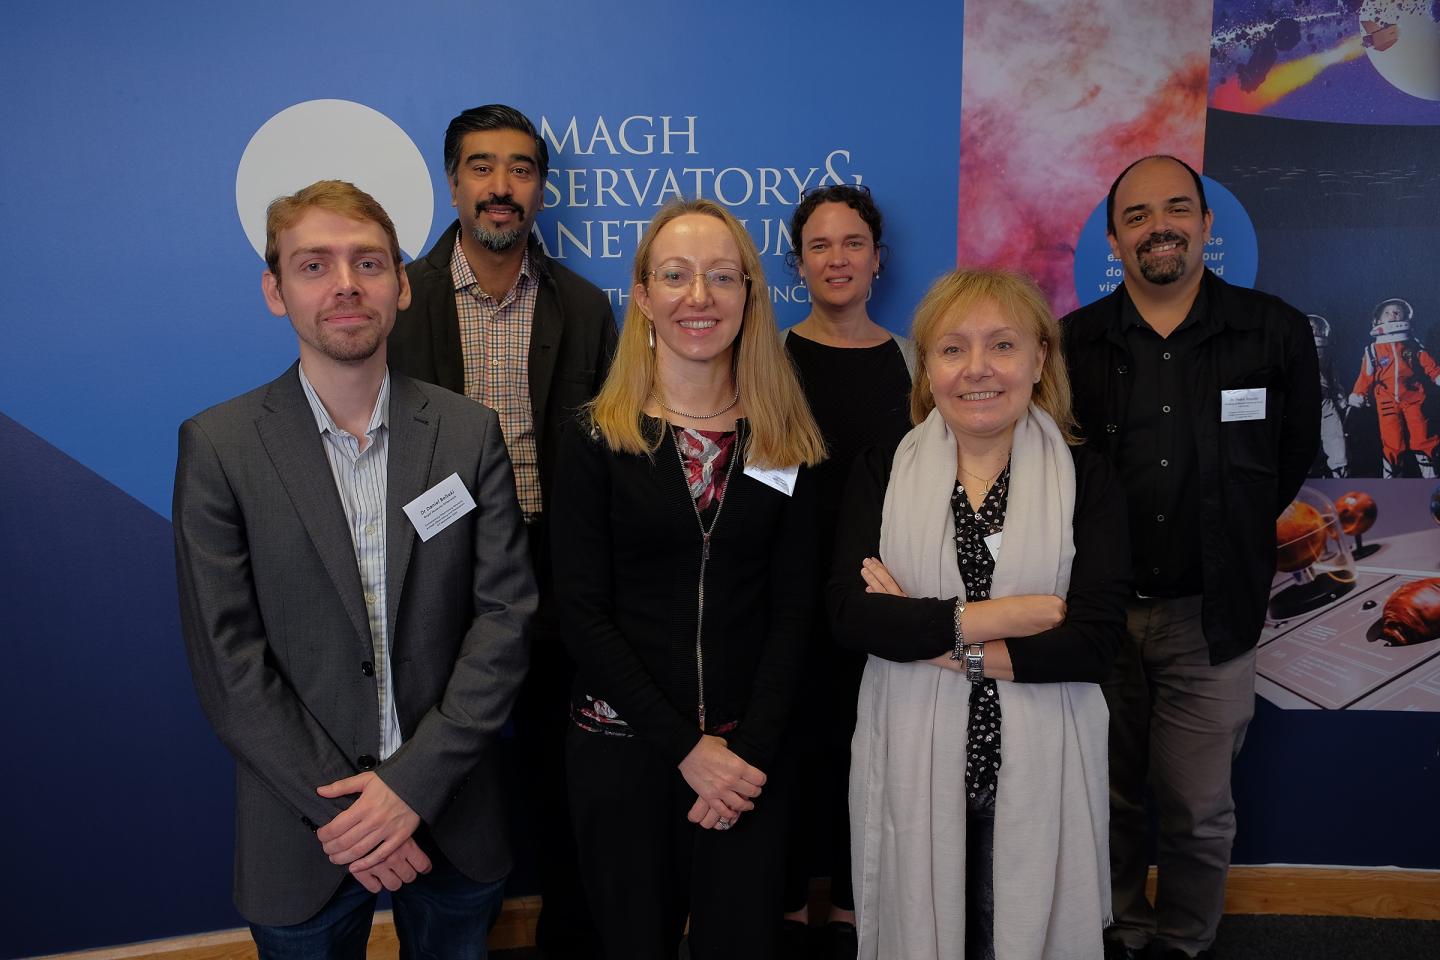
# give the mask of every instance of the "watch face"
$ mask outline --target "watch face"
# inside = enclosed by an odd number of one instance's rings
[[[967,647],[965,656],[967,681],[976,682],[984,679],[983,672],[983,644],[975,644]]]

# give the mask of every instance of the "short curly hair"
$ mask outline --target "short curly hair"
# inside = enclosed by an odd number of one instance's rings
[[[785,261],[790,268],[798,272],[801,258],[799,251],[804,227],[817,208],[824,203],[842,203],[854,210],[869,228],[878,254],[886,249],[881,241],[883,229],[883,215],[873,199],[869,188],[859,184],[852,185],[843,183],[813,189],[804,195],[792,215],[790,230],[792,249],[785,254]]]

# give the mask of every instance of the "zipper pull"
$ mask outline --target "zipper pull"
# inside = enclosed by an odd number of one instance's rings
[[[698,708],[699,729],[703,733],[705,730],[705,717],[706,713],[705,706],[702,702]]]
[[[711,535],[705,532],[702,536],[702,561],[708,561],[710,551]]]

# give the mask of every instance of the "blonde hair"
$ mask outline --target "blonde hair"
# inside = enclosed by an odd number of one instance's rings
[[[736,243],[744,273],[750,278],[741,328],[734,341],[733,362],[736,384],[750,429],[744,452],[745,462],[771,468],[816,464],[826,456],[824,443],[777,330],[760,259],[747,230],[724,207],[707,199],[677,199],[664,206],[651,221],[637,250],[633,268],[633,284],[642,285],[649,281],[651,251],[656,237],[667,224],[683,215],[696,214],[714,217],[726,226]],[[627,308],[611,370],[594,400],[588,406],[589,419],[613,452],[651,455],[659,446],[665,431],[649,436],[642,429],[640,414],[654,388],[657,361],[647,337],[648,323],[633,296]]]
[[[920,424],[935,407],[931,383],[926,364],[940,334],[943,321],[956,313],[965,313],[982,303],[994,303],[1008,321],[1032,333],[1046,349],[1039,380],[1032,393],[1032,401],[1053,418],[1067,442],[1073,445],[1081,442],[1072,408],[1070,381],[1062,353],[1060,328],[1041,291],[1027,276],[998,269],[955,270],[936,281],[916,308],[911,335],[920,361],[911,394],[912,423]]]
[[[266,213],[266,244],[264,257],[268,270],[279,280],[280,272],[279,235],[294,224],[311,209],[317,208],[357,221],[373,221],[381,227],[387,238],[396,275],[404,272],[404,263],[395,226],[383,207],[369,194],[347,181],[321,179],[294,194],[278,197],[268,205]]]

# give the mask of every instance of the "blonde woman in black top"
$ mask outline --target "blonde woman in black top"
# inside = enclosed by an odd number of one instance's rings
[[[1110,913],[1106,707],[1100,688],[1124,634],[1130,571],[1125,502],[1118,479],[1102,456],[1078,443],[1057,323],[1034,283],[1003,271],[967,270],[941,277],[918,306],[912,330],[921,364],[910,402],[915,427],[896,445],[872,448],[857,459],[847,490],[828,591],[837,641],[868,655],[857,708],[850,797],[859,954],[861,960],[1065,960],[1102,955],[1101,933]]]
[[[588,893],[607,956],[635,960],[673,958],[689,914],[692,957],[771,957],[780,896],[785,774],[781,742],[804,649],[815,571],[813,465],[824,457],[824,445],[778,338],[758,255],[744,227],[716,203],[698,200],[672,202],[654,218],[637,252],[632,298],[613,365],[602,390],[562,445],[551,516],[557,599],[578,670],[567,753],[574,826]]]

